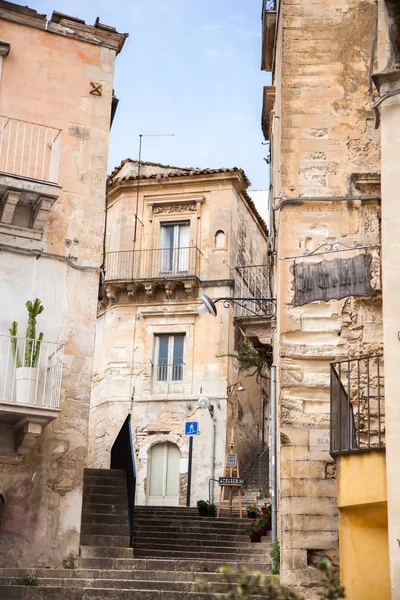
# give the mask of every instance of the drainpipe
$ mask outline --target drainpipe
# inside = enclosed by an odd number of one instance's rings
[[[276,367],[271,365],[270,373],[271,381],[270,379],[271,415],[271,493],[272,515],[271,523],[272,535],[272,542],[276,539],[277,535],[277,449],[276,438],[277,434],[276,419]]]
[[[211,450],[211,477],[210,496],[210,503],[213,503],[214,497],[214,490],[215,468],[215,451],[216,429],[216,420],[214,416],[212,419],[212,427]]]

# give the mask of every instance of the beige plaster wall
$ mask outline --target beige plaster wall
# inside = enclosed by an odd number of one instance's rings
[[[348,0],[340,5],[322,0],[315,2],[296,2],[282,0],[278,24],[276,77],[277,93],[273,133],[273,177],[277,246],[275,291],[278,301],[276,352],[280,441],[279,481],[281,560],[281,576],[284,583],[296,586],[311,598],[316,598],[319,575],[315,564],[325,555],[338,564],[338,543],[335,468],[328,452],[312,452],[309,445],[310,430],[329,430],[329,363],[339,357],[364,355],[382,350],[381,297],[313,302],[300,307],[293,307],[293,276],[290,269],[294,261],[280,259],[316,250],[320,245],[338,240],[350,246],[355,242],[374,245],[380,243],[380,208],[378,200],[333,201],[335,197],[358,194],[377,194],[376,187],[357,191],[351,183],[351,173],[379,173],[379,135],[375,132],[368,97],[368,66],[375,14],[375,2]],[[376,248],[371,250],[373,257],[373,287],[380,290],[379,253]],[[354,252],[298,260],[298,262],[318,262],[323,259],[349,258]],[[279,202],[286,197],[299,198],[291,203]],[[328,201],[306,200],[315,197],[326,197]]]
[[[35,448],[29,456],[19,459],[0,455],[0,490],[6,498],[1,534],[0,561],[2,565],[27,566],[31,565],[56,566],[71,552],[78,554],[83,471],[85,459],[99,271],[78,271],[61,262],[46,258],[37,259],[4,252],[0,256],[2,287],[2,309],[0,317],[0,332],[7,334],[11,321],[16,320],[21,324],[21,332],[25,331],[26,317],[25,301],[38,296],[46,308],[37,320],[46,340],[66,344],[62,383],[60,416],[44,430]],[[52,209],[42,240],[37,242],[1,233],[0,242],[77,257],[77,264],[98,266],[101,262],[102,238],[104,223],[104,195],[115,51],[3,20],[0,24],[0,38],[11,43],[11,53],[4,59],[0,90],[0,114],[45,124],[62,130],[59,183],[62,187],[61,194]],[[103,83],[103,95],[99,97],[89,95],[92,80]]]

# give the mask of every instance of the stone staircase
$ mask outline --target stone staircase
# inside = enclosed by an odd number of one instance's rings
[[[74,569],[14,569],[6,568],[0,569],[0,598],[6,600],[160,600],[192,600],[206,599],[210,596],[198,591],[196,580],[200,579],[211,582],[222,592],[225,587],[218,569],[223,563],[238,568],[243,565],[252,570],[259,570],[267,574],[269,570],[270,539],[265,537],[261,543],[251,544],[244,530],[245,520],[226,518],[199,517],[196,508],[135,507],[134,549],[129,547],[129,531],[125,481],[123,471],[85,469],[80,554]],[[37,577],[38,587],[30,587],[12,584],[14,580],[27,574]]]
[[[259,496],[260,492],[259,485],[259,463],[257,458],[251,465],[243,477],[246,483],[242,490],[242,503],[245,509],[247,505],[254,504],[261,506],[268,500],[268,493],[263,492],[264,497],[260,499]]]

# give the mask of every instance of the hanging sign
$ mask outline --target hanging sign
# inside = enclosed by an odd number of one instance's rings
[[[236,485],[241,486],[245,484],[245,480],[241,478],[233,477],[219,477],[218,481],[219,485]]]
[[[372,260],[371,254],[362,254],[348,259],[336,259],[331,261],[323,260],[317,264],[295,263],[292,269],[294,280],[293,284],[294,296],[293,302],[294,306],[300,306],[313,301],[328,301],[332,299],[340,299],[350,296],[371,296],[377,293],[371,286],[371,271],[370,267]]]

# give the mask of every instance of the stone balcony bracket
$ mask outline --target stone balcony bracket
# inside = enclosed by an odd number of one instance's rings
[[[188,279],[182,279],[178,278],[170,279],[158,279],[146,281],[134,282],[107,282],[104,288],[104,292],[109,304],[121,302],[140,302],[153,301],[157,299],[161,301],[165,300],[190,299],[196,298],[198,294],[199,279],[195,277]],[[160,292],[163,297],[164,298],[160,298]]]

